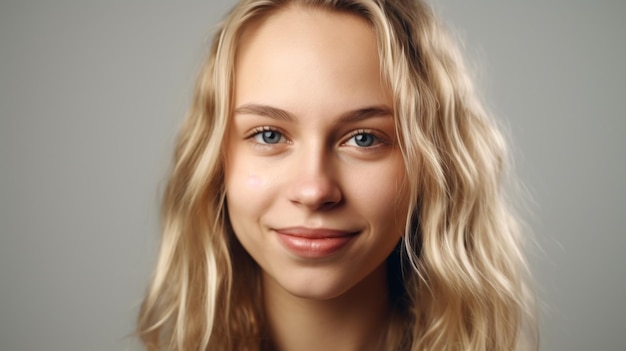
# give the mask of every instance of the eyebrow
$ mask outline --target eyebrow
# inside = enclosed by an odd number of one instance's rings
[[[287,111],[267,105],[250,103],[251,104],[245,104],[235,109],[235,114],[247,114],[268,117],[273,119],[291,122],[295,121],[295,117]],[[393,113],[392,109],[385,105],[375,105],[344,112],[339,118],[340,122],[348,123],[351,122],[356,122],[370,118],[379,117],[393,117]]]

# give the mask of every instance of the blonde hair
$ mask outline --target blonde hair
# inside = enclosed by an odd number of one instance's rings
[[[402,323],[390,323],[390,349],[414,350],[513,350],[517,348],[536,348],[536,344],[523,333],[526,327],[533,331],[532,299],[527,286],[527,269],[522,249],[523,239],[503,189],[508,163],[504,139],[476,96],[459,51],[427,5],[417,0],[242,0],[230,13],[217,32],[208,59],[199,76],[192,106],[178,137],[173,167],[163,199],[162,216],[163,235],[157,266],[139,316],[138,331],[148,350],[258,350],[271,348],[260,298],[261,293],[258,267],[236,240],[230,228],[225,203],[222,144],[231,111],[234,71],[233,64],[239,38],[246,24],[288,6],[298,5],[354,14],[368,20],[376,32],[382,73],[393,94],[395,119],[408,179],[406,186],[412,200],[398,261],[392,269],[399,270],[400,290],[396,295],[396,307]]]

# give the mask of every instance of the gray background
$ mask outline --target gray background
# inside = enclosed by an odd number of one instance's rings
[[[195,73],[203,59],[212,27],[232,3],[228,1],[180,2],[176,4],[150,1],[1,1],[0,5],[0,350],[139,350],[131,335],[138,307],[155,259],[158,233],[158,198],[170,159],[174,136],[188,104]],[[435,6],[463,40],[479,76],[489,107],[508,125],[514,142],[517,168],[532,200],[530,222],[537,244],[531,247],[530,257],[538,286],[543,350],[626,350],[626,284],[625,229],[626,168],[624,159],[626,122],[623,105],[626,101],[626,1],[494,1],[438,0]]]

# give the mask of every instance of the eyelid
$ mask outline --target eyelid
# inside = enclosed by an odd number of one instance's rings
[[[254,128],[245,134],[244,135],[244,140],[251,140],[255,143],[261,145],[271,145],[269,146],[283,144],[291,142],[284,131],[279,128],[271,126],[266,125],[264,126],[259,126]],[[279,133],[284,140],[285,138],[285,142],[280,142],[275,144],[265,143],[260,143],[252,139],[259,134],[268,131]]]
[[[353,131],[349,133],[342,143],[342,145],[352,146],[359,149],[374,149],[382,147],[390,144],[389,139],[382,133],[369,129],[359,129]],[[348,141],[352,140],[356,136],[361,134],[367,134],[371,135],[375,138],[376,142],[371,146],[347,145]]]
[[[361,128],[350,132],[343,138],[339,145],[348,147],[362,153],[377,152],[393,143],[391,139],[384,133],[373,129]],[[266,148],[266,147],[275,148],[278,146],[292,143],[286,132],[285,132],[280,128],[268,125],[264,125],[253,128],[244,135],[244,139],[252,143],[256,146]],[[285,140],[274,144],[261,142],[254,139],[258,134],[269,131],[270,131],[281,134],[281,138]],[[373,136],[376,141],[370,146],[349,145],[348,142],[360,134],[367,134]]]

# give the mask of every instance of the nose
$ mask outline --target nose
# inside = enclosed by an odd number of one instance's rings
[[[325,210],[333,208],[342,202],[343,196],[340,185],[336,178],[337,168],[328,159],[321,157],[307,157],[297,165],[298,171],[294,172],[294,176],[288,189],[288,198],[293,204],[313,210]]]

